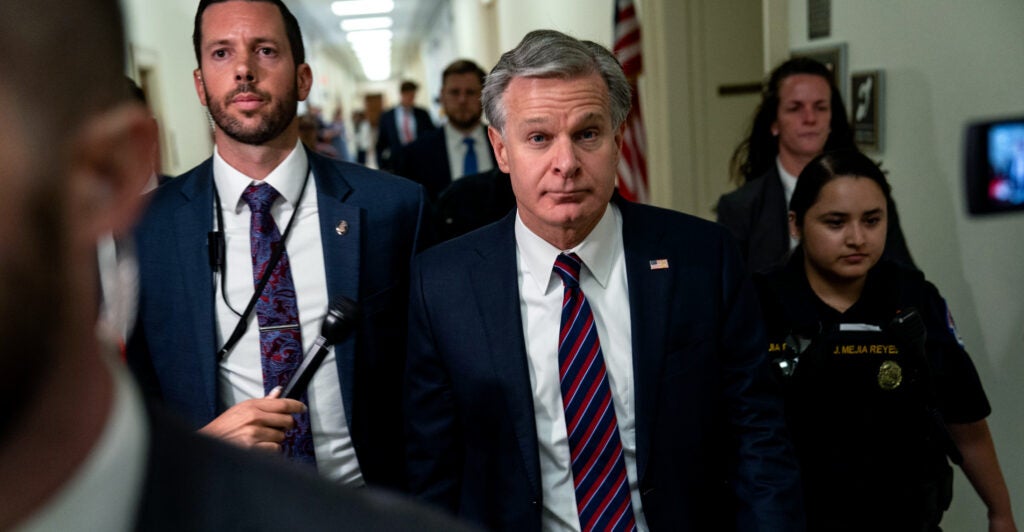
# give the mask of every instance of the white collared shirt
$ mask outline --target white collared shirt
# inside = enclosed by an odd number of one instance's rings
[[[796,186],[797,181],[797,177],[787,172],[783,166],[779,158],[777,156],[776,163],[781,183],[784,189],[787,218],[788,221],[789,204]],[[790,234],[787,225],[787,236],[789,234],[790,250],[793,250],[799,243],[799,237],[794,237]]]
[[[81,466],[53,497],[28,520],[13,529],[20,532],[39,532],[59,530],[89,530],[118,532],[134,530],[143,491],[150,433],[147,420],[142,406],[143,400],[140,392],[122,364],[108,359],[106,363],[112,374],[114,385],[113,401],[110,412],[100,437]]]
[[[633,507],[639,531],[648,530],[642,513],[636,465],[635,408],[631,326],[625,258],[621,232],[622,222],[618,208],[610,203],[601,220],[583,242],[571,250],[559,250],[529,230],[517,212],[515,226],[519,294],[535,415],[543,496],[542,528],[546,531],[580,531],[580,526],[571,469],[571,463],[558,366],[558,343],[563,295],[562,277],[553,272],[554,260],[563,251],[576,253],[584,263],[580,276],[580,286],[592,308],[606,367],[623,448]]]
[[[474,138],[474,150],[477,160],[477,173],[489,172],[493,167],[490,145],[486,139],[485,128],[480,125],[475,126],[470,134],[466,135],[454,128],[449,122],[443,126],[450,168],[450,179],[454,181],[466,175],[463,173],[465,157],[468,150],[464,138]]]
[[[295,288],[304,354],[319,336],[321,323],[329,305],[324,257],[320,229],[316,184],[309,169],[307,155],[299,142],[286,159],[261,182],[247,177],[224,161],[215,148],[213,161],[214,181],[222,202],[226,251],[226,299],[221,292],[221,281],[217,277],[216,296],[217,330],[221,346],[230,336],[240,317],[225,304],[225,298],[236,311],[243,312],[254,291],[254,284],[250,239],[251,211],[241,195],[250,184],[266,183],[274,187],[281,195],[270,210],[282,236],[291,217],[297,212],[298,217],[285,244]],[[318,471],[323,476],[349,486],[364,485],[346,419],[333,346],[312,379],[308,392],[310,419]],[[224,406],[231,406],[247,399],[265,397],[257,317],[253,310],[246,333],[219,364],[220,398]],[[300,205],[296,208],[305,179],[309,181]]]
[[[400,141],[404,145],[413,142],[418,137],[417,122],[413,107],[406,108],[400,105],[395,108],[395,115],[396,125]],[[406,131],[404,125],[405,115],[408,115],[409,125],[409,138],[406,137]]]

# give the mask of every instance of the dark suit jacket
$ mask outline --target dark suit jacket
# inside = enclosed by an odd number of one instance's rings
[[[789,254],[788,206],[785,197],[785,192],[777,168],[774,163],[764,175],[748,182],[736,190],[721,196],[717,208],[717,221],[728,228],[739,243],[741,252],[751,272],[765,271],[784,264]],[[895,204],[891,201],[889,206],[886,248],[883,256],[915,268],[901,228]]]
[[[447,137],[443,126],[418,138],[404,148],[403,155],[397,167],[397,174],[410,179],[425,186],[429,200],[436,202],[442,192],[452,183]],[[488,152],[493,167],[497,167],[490,141],[486,133],[486,128],[481,125],[485,132],[484,137],[487,141]]]
[[[304,472],[275,457],[256,452],[247,452],[196,434],[162,415],[150,414],[150,438],[143,492],[133,528],[142,531],[211,531],[234,530],[278,532],[285,530],[331,531],[343,528],[351,530],[429,530],[439,532],[466,529],[462,525],[396,496],[370,489],[362,490],[347,489]]]
[[[316,185],[329,298],[345,296],[358,302],[363,313],[355,333],[335,347],[338,372],[346,415],[363,476],[369,484],[399,486],[403,485],[400,404],[400,388],[405,349],[409,266],[420,244],[418,237],[426,213],[422,188],[406,180],[307,152]],[[128,345],[128,360],[148,395],[184,417],[194,428],[201,427],[220,414],[217,351],[224,340],[215,337],[214,277],[208,260],[207,233],[213,229],[214,189],[211,158],[192,170],[157,189],[136,234],[140,271],[140,304],[136,329]],[[340,236],[335,229],[341,219],[348,222],[348,233]]]
[[[516,206],[516,200],[512,189],[509,175],[496,167],[489,171],[460,178],[447,187],[441,194],[434,209],[435,217],[435,232],[438,242],[451,239],[499,220]]]
[[[376,146],[376,152],[378,165],[381,169],[390,171],[397,168],[403,152],[403,147],[395,116],[397,110],[393,108],[381,114],[378,124],[378,136]],[[417,107],[413,107],[413,113],[416,123],[416,138],[420,139],[422,135],[437,129],[427,110]]]
[[[743,264],[724,228],[683,214],[616,199],[622,214],[632,329],[638,475],[644,514],[652,530],[722,530],[737,524],[741,530],[802,530],[802,506],[796,462],[784,433],[780,399],[771,387],[759,310]],[[472,521],[500,530],[540,531],[543,500],[532,394],[520,311],[513,213],[501,221],[432,248],[418,257],[412,280],[410,314],[410,344],[406,383],[410,485],[414,494]],[[670,268],[653,270],[649,261],[666,258]]]

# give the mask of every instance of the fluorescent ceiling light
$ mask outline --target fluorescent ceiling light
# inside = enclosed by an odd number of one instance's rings
[[[391,30],[384,29],[382,30],[372,30],[348,32],[346,35],[346,39],[351,43],[364,42],[382,43],[386,42],[390,44],[393,34]]]
[[[362,67],[362,71],[370,81],[382,81],[391,77],[391,41],[378,42],[370,41],[361,41],[352,44],[352,50]]]
[[[334,14],[342,17],[389,13],[394,9],[394,4],[393,0],[342,0],[333,2],[332,1],[331,8]]]
[[[365,18],[343,19],[340,24],[342,30],[348,32],[367,30],[387,29],[392,27],[393,21],[392,17],[369,17]]]

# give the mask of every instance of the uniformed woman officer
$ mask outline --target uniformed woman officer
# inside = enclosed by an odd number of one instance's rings
[[[815,157],[801,173],[790,203],[789,223],[791,234],[801,240],[786,266],[755,278],[763,306],[774,370],[784,384],[787,419],[801,464],[809,530],[890,530],[909,531],[936,530],[951,497],[952,472],[947,460],[958,462],[989,510],[990,530],[1015,530],[1008,495],[985,419],[991,410],[975,369],[958,336],[944,299],[922,273],[880,258],[885,245],[889,187],[883,174],[869,158],[854,151],[836,151]]]

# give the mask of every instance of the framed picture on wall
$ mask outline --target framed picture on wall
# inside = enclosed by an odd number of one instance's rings
[[[832,73],[834,82],[838,86],[844,102],[849,101],[845,82],[847,71],[847,47],[846,43],[839,43],[831,46],[791,50],[791,57],[807,57],[818,61],[825,65]]]
[[[883,93],[884,72],[880,70],[853,72],[850,77],[851,103],[851,125],[853,129],[855,142],[862,150],[882,151],[882,137],[884,113],[883,104]]]

